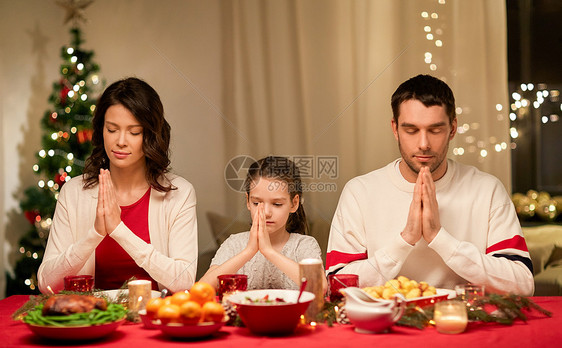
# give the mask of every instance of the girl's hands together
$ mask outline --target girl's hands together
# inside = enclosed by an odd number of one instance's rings
[[[271,243],[269,234],[266,229],[265,208],[263,203],[258,204],[259,224],[258,233],[259,251],[265,255],[269,252],[274,251],[273,247]]]
[[[258,229],[260,228],[259,213],[259,209],[257,209],[252,218],[252,225],[250,231],[250,235],[249,239],[248,244],[245,249],[252,255],[256,254],[259,249],[258,234]]]

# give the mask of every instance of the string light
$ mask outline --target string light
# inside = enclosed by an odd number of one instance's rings
[[[43,149],[38,152],[38,153],[40,157],[45,158],[46,156],[46,151]]]
[[[46,183],[42,180],[41,179],[38,183],[38,185],[40,188],[44,188],[45,184]]]
[[[515,127],[511,127],[510,130],[510,134],[511,138],[516,139],[519,135],[519,134],[516,128]]]
[[[87,95],[86,94],[82,94],[80,98],[82,101],[86,101],[87,99]]]
[[[66,167],[65,170],[67,172],[71,172],[72,171],[72,167],[70,165]]]
[[[53,157],[55,153],[56,152],[52,149],[51,149],[46,153],[51,157]]]
[[[77,57],[76,56],[72,56],[70,60],[72,63],[76,63],[77,61]]]
[[[84,65],[83,63],[79,63],[78,65],[77,63],[77,68],[79,71],[83,70],[84,66]]]
[[[70,54],[68,55],[73,54],[74,50],[72,47],[69,47],[67,50],[67,53]]]
[[[33,169],[36,173],[39,169],[39,166],[36,164],[34,166],[33,164]]]

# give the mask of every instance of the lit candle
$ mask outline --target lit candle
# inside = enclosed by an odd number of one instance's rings
[[[147,280],[136,280],[128,282],[129,311],[137,312],[146,308],[146,304],[151,297],[151,290],[152,286],[151,281]]]
[[[307,284],[305,290],[314,294],[315,298],[305,312],[305,322],[310,322],[316,319],[317,314],[320,312],[323,306],[324,302],[323,279],[325,279],[325,275],[321,260],[315,259],[305,259],[299,262],[299,274],[301,278],[306,278]]]
[[[451,300],[435,303],[434,319],[437,330],[441,333],[454,334],[462,333],[466,328],[468,320],[467,319],[467,310],[464,302]]]

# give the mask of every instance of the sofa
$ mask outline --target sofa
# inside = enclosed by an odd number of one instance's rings
[[[534,269],[535,289],[535,296],[558,296],[562,295],[562,225],[541,225],[539,226],[530,227],[524,226],[522,228],[530,254]]]

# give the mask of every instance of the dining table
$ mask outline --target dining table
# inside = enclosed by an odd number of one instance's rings
[[[331,326],[326,324],[308,325],[300,325],[292,335],[278,337],[256,336],[244,327],[223,326],[219,331],[207,337],[196,339],[178,339],[167,336],[159,330],[149,329],[140,324],[126,322],[106,337],[88,341],[54,341],[40,337],[31,332],[25,323],[12,319],[12,314],[30,298],[25,295],[13,295],[0,301],[0,347],[51,347],[56,346],[79,347],[124,347],[133,348],[156,347],[176,347],[188,345],[192,347],[276,347],[285,348],[308,347],[391,347],[395,348],[408,347],[452,347],[457,348],[468,347],[473,348],[496,347],[562,347],[562,296],[538,297],[530,297],[535,303],[553,314],[549,317],[537,311],[526,312],[527,321],[516,320],[511,326],[494,323],[470,322],[464,332],[459,334],[441,334],[432,326],[421,329],[394,325],[387,333],[372,334],[356,333],[353,325],[335,324]]]

